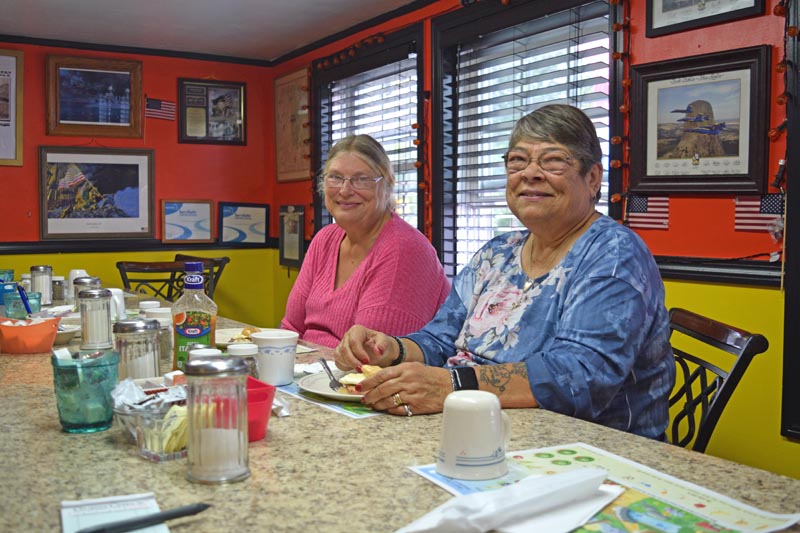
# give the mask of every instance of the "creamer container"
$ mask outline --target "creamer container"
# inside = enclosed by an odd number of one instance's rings
[[[161,307],[160,301],[150,300],[143,300],[138,303],[139,313],[139,318],[147,318],[147,311],[152,309],[156,309]]]
[[[203,262],[185,262],[184,292],[178,300],[172,306],[172,313],[174,333],[174,349],[173,370],[183,370],[188,357],[188,343],[199,343],[214,346],[217,314],[217,304],[205,294],[204,287]]]
[[[237,357],[202,357],[189,360],[184,367],[187,381],[187,403],[188,449],[186,478],[193,482],[211,484],[229,483],[242,480],[250,476],[248,452],[248,428],[246,372],[247,368],[243,360]]]

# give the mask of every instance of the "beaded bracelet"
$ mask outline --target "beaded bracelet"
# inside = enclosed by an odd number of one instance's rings
[[[395,366],[403,363],[406,357],[406,351],[404,346],[400,338],[396,336],[390,336],[398,343],[399,349],[399,354],[397,358],[391,362],[390,366]]]

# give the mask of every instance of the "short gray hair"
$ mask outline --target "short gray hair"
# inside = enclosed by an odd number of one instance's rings
[[[353,153],[363,160],[376,175],[384,178],[376,184],[376,192],[381,198],[388,211],[394,211],[396,203],[394,190],[395,180],[391,162],[386,152],[380,143],[370,136],[365,134],[347,136],[336,142],[330,150],[325,164],[319,175],[317,186],[317,190],[321,197],[325,196],[325,177],[333,161],[339,156],[346,153]]]
[[[509,142],[509,148],[513,148],[521,141],[525,140],[543,142],[548,142],[565,146],[581,163],[581,173],[585,175],[594,164],[602,162],[602,151],[595,127],[587,115],[581,110],[573,106],[561,104],[550,104],[539,108],[518,120],[512,131]]]

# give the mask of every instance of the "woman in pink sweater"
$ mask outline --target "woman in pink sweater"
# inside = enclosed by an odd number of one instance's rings
[[[432,318],[449,293],[450,285],[432,245],[422,234],[394,213],[394,177],[389,158],[380,144],[368,135],[356,135],[339,140],[331,150],[318,187],[335,222],[323,228],[313,239],[287,303],[286,313],[281,323],[282,328],[299,332],[302,339],[335,348],[349,327],[358,324],[394,335],[403,335],[419,329]]]

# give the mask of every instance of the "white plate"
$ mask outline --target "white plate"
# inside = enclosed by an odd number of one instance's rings
[[[312,393],[335,400],[353,402],[359,402],[363,395],[359,394],[344,394],[333,391],[329,386],[330,378],[323,372],[316,374],[308,375],[303,377],[297,381],[298,387],[303,390]],[[346,373],[336,370],[332,370],[337,379]]]
[[[55,345],[61,345],[68,344],[72,339],[80,334],[81,330],[81,326],[71,325],[63,326],[63,330],[57,331],[57,333],[54,342]]]
[[[224,328],[222,329],[217,329],[215,333],[215,343],[217,348],[222,349],[226,349],[231,344],[230,339],[240,334],[243,328]],[[316,351],[315,349],[297,344],[296,353],[308,353]],[[253,341],[243,340],[241,341],[237,341],[233,344],[248,343]]]

